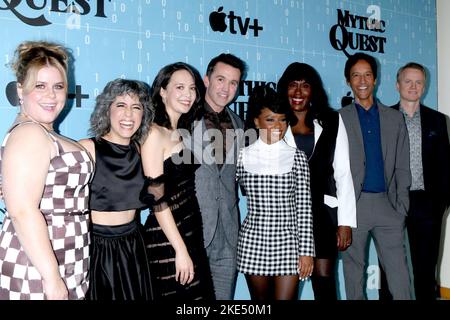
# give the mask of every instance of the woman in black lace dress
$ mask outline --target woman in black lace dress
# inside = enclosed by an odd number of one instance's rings
[[[213,285],[203,240],[202,221],[200,211],[195,192],[195,171],[199,165],[194,163],[190,152],[183,144],[178,128],[183,127],[180,118],[183,114],[183,119],[191,119],[190,115],[196,113],[200,96],[196,83],[199,78],[198,72],[187,64],[179,62],[163,67],[155,78],[152,87],[152,100],[155,110],[155,118],[148,135],[142,146],[142,156],[146,185],[141,198],[151,205],[151,210],[144,227],[144,238],[148,252],[155,300],[183,300],[214,299]],[[185,121],[185,128],[191,127],[189,121]]]

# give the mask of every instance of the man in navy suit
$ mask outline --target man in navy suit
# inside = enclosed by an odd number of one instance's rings
[[[436,274],[436,268],[439,252],[442,219],[450,200],[450,149],[445,116],[441,113],[419,103],[426,87],[426,70],[422,65],[411,62],[398,69],[396,85],[400,95],[400,102],[391,107],[402,112],[407,126],[410,144],[410,164],[412,179],[409,195],[410,199],[410,206],[406,223],[408,232],[413,270],[416,300],[435,300],[437,295]],[[380,292],[380,299],[389,299],[390,295],[386,286],[384,274],[382,272],[382,284]]]

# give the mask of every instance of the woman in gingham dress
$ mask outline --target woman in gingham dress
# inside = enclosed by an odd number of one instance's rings
[[[2,185],[7,211],[0,234],[0,299],[83,299],[88,288],[87,273],[89,262],[89,246],[88,185],[93,169],[93,164],[87,152],[77,143],[53,132],[53,123],[64,107],[67,93],[67,64],[68,56],[65,48],[59,45],[46,42],[25,42],[16,49],[16,59],[13,65],[17,78],[17,89],[20,106],[20,111],[4,140],[0,154]]]
[[[237,179],[244,190],[247,197],[248,212],[240,230],[237,252],[237,270],[245,274],[252,300],[297,300],[299,279],[303,280],[311,275],[313,268],[314,247],[309,181],[309,171],[306,156],[302,151],[287,145],[283,139],[292,116],[289,105],[278,98],[274,90],[268,87],[257,87],[249,99],[247,123],[247,128],[256,127],[259,133],[258,140],[240,152],[237,164]]]

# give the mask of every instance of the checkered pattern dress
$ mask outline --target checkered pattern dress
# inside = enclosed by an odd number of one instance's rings
[[[245,274],[267,276],[296,275],[299,256],[314,256],[314,247],[311,205],[309,186],[309,172],[307,160],[305,154],[297,149],[294,156],[294,163],[291,171],[283,174],[259,174],[251,173],[245,170],[242,159],[243,150],[241,150],[237,164],[237,179],[246,192],[248,212],[240,230],[237,252],[237,270]]]
[[[87,274],[89,263],[89,250],[90,236],[88,230],[89,223],[88,206],[88,183],[93,172],[93,164],[86,151],[65,152],[60,144],[52,134],[48,132],[56,147],[57,155],[51,160],[40,205],[40,209],[47,223],[49,236],[59,267],[59,271],[68,289],[70,299],[83,299],[88,288]],[[0,299],[22,299],[43,300],[44,296],[42,278],[25,253],[19,241],[9,215],[6,213],[0,234]],[[13,127],[6,136],[2,145],[0,156],[0,164],[6,142]]]

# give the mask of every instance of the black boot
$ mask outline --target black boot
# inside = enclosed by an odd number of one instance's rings
[[[326,276],[328,277],[314,275],[311,277],[313,290],[314,292],[315,300],[320,301],[336,301],[337,299],[336,286],[336,282],[334,276]]]

